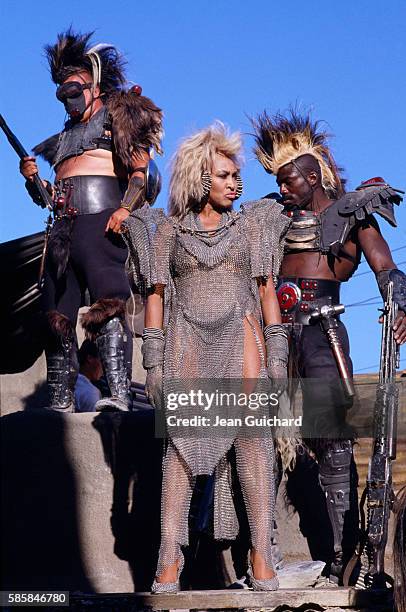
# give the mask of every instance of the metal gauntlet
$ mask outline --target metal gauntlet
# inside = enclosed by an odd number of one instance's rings
[[[269,376],[272,378],[287,378],[287,367],[289,351],[288,342],[288,337],[287,332],[282,324],[272,324],[266,326],[264,329],[264,336],[265,340],[267,357],[266,364]]]
[[[382,297],[386,302],[388,282],[393,281],[393,298],[401,310],[406,313],[406,275],[400,269],[393,269],[391,270],[386,270],[379,272],[376,276],[378,286]]]
[[[142,336],[143,342],[142,350],[143,358],[143,367],[147,370],[157,366],[162,366],[163,362],[164,346],[164,333],[162,329],[154,328],[145,328]]]
[[[143,360],[143,365],[147,372],[145,387],[146,396],[154,408],[161,409],[163,405],[163,365],[164,343],[164,333],[162,329],[154,328],[145,328],[143,335],[143,344],[142,348]]]

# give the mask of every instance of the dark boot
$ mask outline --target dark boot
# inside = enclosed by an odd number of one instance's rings
[[[74,396],[74,391],[79,369],[77,354],[77,344],[75,332],[72,324],[66,316],[56,312],[52,312],[47,314],[49,336],[46,349],[47,373],[47,379],[50,402],[49,408],[55,410],[62,412],[74,412],[75,407]]]
[[[130,384],[131,380],[131,373],[126,355],[129,340],[128,333],[125,328],[125,304],[122,300],[114,299],[102,299],[97,301],[82,318],[82,324],[88,337],[96,342],[111,395],[111,397],[101,399],[96,404],[96,410],[113,409],[128,411],[131,404]]]
[[[344,569],[343,546],[344,523],[346,514],[350,509],[350,490],[351,478],[352,444],[350,440],[345,440],[341,441],[332,441],[329,449],[325,451],[319,463],[319,471],[320,485],[326,496],[327,507],[328,513],[333,531],[334,541],[334,555],[330,570],[330,580],[339,583],[341,582]]]
[[[111,397],[99,400],[96,404],[96,410],[100,411],[105,408],[113,407],[121,410],[128,411],[131,403],[130,386],[125,358],[125,345],[127,341],[126,334],[119,318],[115,317],[103,325],[100,331],[100,335],[96,338],[96,342],[106,378],[110,389]]]

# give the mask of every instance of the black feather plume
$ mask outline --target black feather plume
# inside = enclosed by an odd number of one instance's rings
[[[76,33],[70,28],[65,32],[58,34],[57,41],[54,45],[46,45],[44,48],[46,58],[48,62],[52,79],[56,84],[60,84],[67,78],[81,69],[87,71],[92,75],[92,64],[89,57],[86,54],[91,48],[90,40],[94,32],[84,33],[86,34]],[[101,60],[101,79],[100,88],[102,92],[108,96],[111,93],[119,90],[124,86],[126,81],[124,72],[125,60],[114,46],[107,46],[97,51]]]

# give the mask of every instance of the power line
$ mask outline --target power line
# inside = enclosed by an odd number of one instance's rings
[[[362,307],[373,306],[382,305],[382,300],[379,301],[373,302],[372,302],[364,304],[365,303],[357,303],[349,305],[346,305],[345,308],[354,307]]]
[[[375,368],[379,368],[380,364],[372,364],[374,365],[367,366],[363,368],[360,368],[354,371],[354,373],[360,372],[365,370]],[[406,361],[406,357],[405,359],[401,359],[399,363],[402,363]]]
[[[366,271],[354,274],[352,278],[353,278],[368,274],[373,273],[373,271],[372,270],[368,270]],[[406,263],[406,260],[402,261],[394,264],[397,266],[399,266]],[[366,262],[362,262],[360,263],[364,263]]]
[[[391,253],[393,253],[402,250],[406,248],[406,245],[404,245],[399,247],[398,247],[394,249],[391,249]],[[367,262],[365,258],[363,258],[360,262],[359,266]]]
[[[377,295],[351,304],[345,305],[346,308],[357,306],[370,305],[373,303],[382,303],[382,299],[381,296]],[[373,302],[374,301],[379,300],[376,302]]]

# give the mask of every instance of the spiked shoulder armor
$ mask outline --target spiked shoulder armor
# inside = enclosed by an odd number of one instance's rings
[[[322,213],[321,218],[321,231],[320,250],[324,253],[330,253],[338,257],[352,229],[365,219],[369,215],[378,214],[396,228],[396,221],[394,211],[394,204],[399,205],[402,200],[401,192],[388,185],[384,180],[380,179],[371,179],[362,183],[357,189],[344,195]]]

